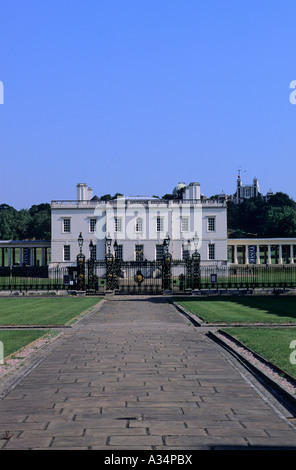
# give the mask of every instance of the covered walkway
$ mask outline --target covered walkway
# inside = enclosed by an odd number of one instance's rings
[[[0,267],[19,266],[48,266],[50,261],[51,242],[42,240],[0,240]]]
[[[296,263],[296,238],[262,239],[250,238],[252,239],[228,239],[227,243],[228,249],[228,261],[233,264],[280,264],[278,265],[287,264],[292,264]]]

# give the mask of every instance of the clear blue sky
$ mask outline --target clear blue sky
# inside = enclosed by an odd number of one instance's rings
[[[120,192],[126,195],[161,195],[171,192],[178,182],[200,181],[202,193],[208,196],[224,191],[228,194],[235,193],[237,170],[241,167],[243,182],[251,182],[256,175],[264,195],[269,189],[286,192],[296,200],[296,106],[289,103],[290,82],[296,79],[296,0],[156,0],[0,0],[0,79],[4,85],[4,104],[0,106],[0,156],[1,170],[0,203],[6,203],[18,209],[57,199],[76,199],[76,183],[86,182],[98,196]]]

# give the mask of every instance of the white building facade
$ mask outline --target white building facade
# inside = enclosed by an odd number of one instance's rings
[[[106,237],[111,238],[112,242],[111,248],[113,252],[113,244],[116,239],[118,258],[124,261],[150,261],[161,259],[163,252],[163,240],[169,236],[170,241],[169,250],[173,259],[179,260],[184,259],[196,249],[200,253],[201,265],[227,265],[227,224],[226,203],[209,200],[201,196],[199,183],[179,184],[174,191],[179,195],[169,200],[152,197],[119,197],[113,200],[105,201],[93,196],[92,191],[86,184],[80,182],[77,186],[76,200],[52,201],[51,207],[52,221],[51,266],[63,267],[76,265],[77,254],[79,253],[78,238],[81,232],[84,241],[82,250],[87,260],[91,256],[89,243],[94,245],[93,258],[97,260],[104,260],[106,253]]]

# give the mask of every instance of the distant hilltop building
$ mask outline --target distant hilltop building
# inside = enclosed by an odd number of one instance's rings
[[[254,176],[252,184],[243,184],[242,182],[240,173],[239,172],[237,180],[236,201],[238,203],[240,203],[247,199],[254,197],[258,197],[260,193],[260,189],[258,181],[259,180],[255,177]]]
[[[259,183],[257,177],[253,177],[253,182],[248,184],[243,184],[240,173],[240,170],[237,178],[236,191],[234,195],[226,197],[226,199],[231,200],[238,204],[243,203],[245,200],[256,197],[260,197],[266,201],[274,194],[270,188],[266,195],[261,195],[260,190]]]

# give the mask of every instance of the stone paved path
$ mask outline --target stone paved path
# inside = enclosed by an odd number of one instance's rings
[[[231,363],[219,347],[203,334],[202,330],[193,326],[170,304],[160,297],[155,299],[119,298],[105,302],[103,306],[57,340],[55,346],[42,363],[28,374],[0,403],[0,437],[8,430],[13,436],[9,439],[0,439],[0,449],[83,449],[120,450],[171,450],[232,448],[254,446],[296,446],[296,431],[257,391]]]

